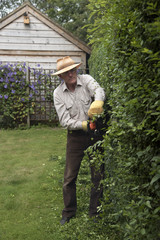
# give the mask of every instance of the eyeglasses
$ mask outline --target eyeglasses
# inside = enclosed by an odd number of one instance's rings
[[[66,75],[70,74],[68,73],[72,73],[72,74],[76,72],[76,68],[74,68],[70,70],[61,74]]]

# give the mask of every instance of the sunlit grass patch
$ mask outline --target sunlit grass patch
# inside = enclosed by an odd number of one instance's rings
[[[0,131],[0,165],[1,163],[0,173],[0,240],[10,240],[25,239],[32,240],[48,239],[45,235],[47,230],[46,225],[48,221],[54,223],[52,228],[56,228],[56,220],[58,224],[59,221],[63,204],[62,191],[63,171],[65,159],[65,154],[66,134],[65,130],[61,129],[44,128],[42,129],[16,130]]]

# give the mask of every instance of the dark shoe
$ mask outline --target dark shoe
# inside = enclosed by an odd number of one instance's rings
[[[68,223],[72,217],[66,217],[64,215],[60,221],[60,224],[63,225],[66,223]]]

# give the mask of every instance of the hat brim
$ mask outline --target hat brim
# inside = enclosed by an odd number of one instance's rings
[[[62,69],[52,74],[52,75],[56,76],[54,75],[59,75],[70,70],[74,68],[78,68],[82,63],[77,63],[79,64],[74,64],[65,68]]]

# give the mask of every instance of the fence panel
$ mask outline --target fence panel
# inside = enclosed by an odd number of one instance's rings
[[[53,100],[53,92],[56,87],[60,84],[60,79],[56,78],[58,77],[53,77],[51,74],[53,71],[45,69],[46,70],[41,70],[41,79],[39,80],[38,81],[40,81],[44,84],[38,84],[37,86],[37,76],[35,73],[37,71],[34,69],[30,69],[29,74],[29,84],[35,86],[35,91],[33,98],[35,100],[31,100],[30,104],[31,104],[34,110],[34,111],[33,115],[32,113],[29,114],[30,122],[55,122],[58,120],[56,112],[54,107]]]

